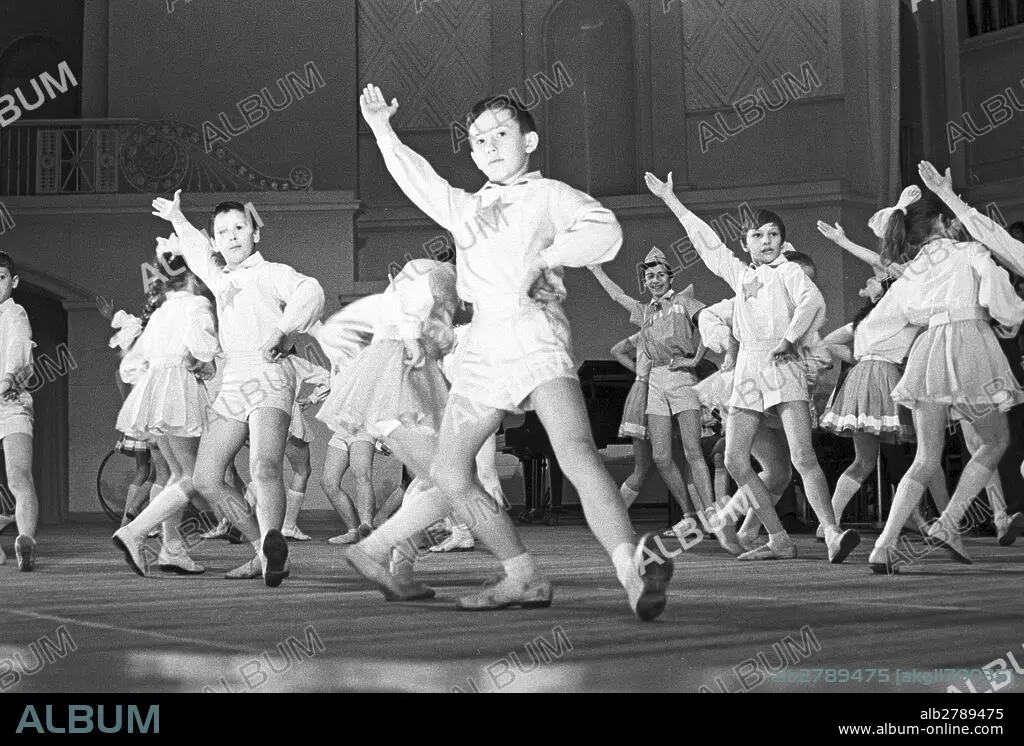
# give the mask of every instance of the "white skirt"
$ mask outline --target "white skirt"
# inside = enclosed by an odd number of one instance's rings
[[[194,374],[182,365],[151,368],[145,373],[143,379],[134,387],[121,408],[117,422],[117,429],[132,438],[141,439],[159,436],[200,437],[206,427],[209,398],[205,383],[197,380]]]

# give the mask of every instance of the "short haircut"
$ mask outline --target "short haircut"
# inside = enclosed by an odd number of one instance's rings
[[[0,267],[7,268],[12,277],[17,275],[16,265],[12,257],[5,252],[0,251]]]
[[[1024,234],[1024,220],[1020,221],[1016,221],[1008,226],[1008,230],[1012,235],[1015,231],[1021,234]]]
[[[754,214],[755,224],[751,225],[748,220],[746,225],[744,226],[747,231],[751,230],[755,230],[766,224],[774,224],[779,228],[780,234],[783,242],[785,242],[787,237],[786,226],[781,216],[771,210],[759,209]]]
[[[487,97],[473,105],[467,120],[467,130],[478,118],[489,110],[495,112],[505,110],[510,111],[519,125],[521,132],[525,134],[537,131],[535,120],[530,112],[509,96],[505,95]]]
[[[218,204],[214,209],[209,220],[209,230],[212,236],[214,232],[214,223],[217,216],[235,211],[240,212],[248,218],[250,223],[250,227],[255,231],[259,228],[254,221],[254,217],[250,214],[245,205],[235,201],[227,201]]]

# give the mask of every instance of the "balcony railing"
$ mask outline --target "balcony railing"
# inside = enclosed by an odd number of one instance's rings
[[[0,195],[50,195],[74,193],[115,193],[119,191],[119,155],[122,133],[138,125],[138,120],[81,119],[77,120],[24,120],[12,123],[0,130]]]
[[[207,153],[200,131],[186,124],[164,120],[142,122],[136,119],[80,119],[76,120],[22,120],[0,128],[0,196],[119,193],[166,193],[178,188],[191,192],[286,191],[305,191],[312,188],[313,174],[309,167],[294,166],[287,177],[273,177],[254,168],[228,148],[216,143]]]
[[[966,10],[967,36],[971,38],[999,31],[1012,26],[1024,23],[1024,0],[962,0]]]

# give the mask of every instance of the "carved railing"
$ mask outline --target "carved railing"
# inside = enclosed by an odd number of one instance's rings
[[[1024,24],[1024,0],[962,0],[966,11],[967,37],[971,38],[995,32],[1019,24]]]
[[[274,177],[255,169],[229,149],[219,145],[206,150],[201,132],[191,126],[171,121],[142,122],[132,119],[81,119],[77,120],[22,120],[0,128],[0,196],[118,193],[123,192],[166,193],[179,188],[192,192],[280,191],[304,191],[312,188],[313,170],[304,166],[293,167],[288,177]]]

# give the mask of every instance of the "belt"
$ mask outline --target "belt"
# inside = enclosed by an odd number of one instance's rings
[[[775,349],[778,345],[784,341],[784,338],[776,338],[776,339],[748,341],[740,341],[740,350],[753,351],[770,351]]]
[[[888,363],[895,366],[899,365],[883,355],[877,354],[865,354],[860,357],[857,362],[871,361]]]
[[[984,308],[979,307],[969,308],[954,309],[933,315],[929,318],[928,327],[934,327],[958,322],[978,319],[988,321],[990,317],[988,313]]]

